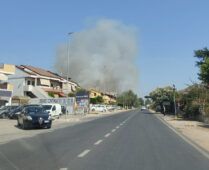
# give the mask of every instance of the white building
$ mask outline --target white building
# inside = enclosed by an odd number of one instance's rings
[[[31,98],[43,98],[58,97],[62,97],[66,96],[71,92],[75,91],[77,86],[78,86],[77,83],[72,82],[65,79],[57,74],[54,73],[43,69],[31,66],[23,65],[19,65],[21,66],[16,66],[16,72],[14,75],[10,75],[8,80],[10,83],[14,85],[14,91],[13,96],[27,96]]]

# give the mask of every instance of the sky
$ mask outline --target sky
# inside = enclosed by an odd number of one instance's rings
[[[176,85],[177,89],[182,89],[193,82],[198,82],[197,74],[199,69],[195,66],[194,50],[200,49],[209,46],[209,14],[208,12],[209,0],[115,0],[107,0],[103,1],[93,0],[84,1],[78,0],[18,0],[8,0],[6,1],[0,0],[0,63],[23,64],[38,66],[44,68],[54,70],[55,57],[58,46],[68,41],[67,32],[78,32],[84,29],[88,23],[98,19],[104,18],[118,21],[122,23],[136,28],[139,51],[136,64],[139,72],[139,88],[138,92],[142,97],[157,87],[161,87],[174,84]]]

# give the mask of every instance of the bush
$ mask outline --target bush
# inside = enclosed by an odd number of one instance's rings
[[[54,93],[50,92],[48,92],[48,95],[53,98],[54,98]]]

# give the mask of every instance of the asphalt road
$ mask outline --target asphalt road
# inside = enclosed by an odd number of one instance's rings
[[[133,111],[122,113],[98,119],[73,126],[60,129],[47,133],[42,134],[29,138],[18,139],[9,143],[0,145],[0,170],[11,170],[15,169],[22,170],[103,170],[209,170],[209,160],[200,153],[171,130],[151,113],[147,112]]]

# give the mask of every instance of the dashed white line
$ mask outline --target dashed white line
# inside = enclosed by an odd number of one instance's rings
[[[98,141],[94,143],[94,145],[98,145],[104,141],[102,140],[98,140]]]
[[[110,136],[110,133],[107,133],[105,136],[106,138]]]
[[[124,124],[122,123],[119,125],[122,126]]]
[[[68,168],[60,168],[60,170],[68,170]]]
[[[120,126],[116,126],[116,129],[120,128],[118,127]]]
[[[112,132],[115,132],[116,130],[117,129],[112,129]]]
[[[90,151],[91,150],[87,149],[85,150],[77,156],[79,157],[80,158],[81,158],[88,154]]]

